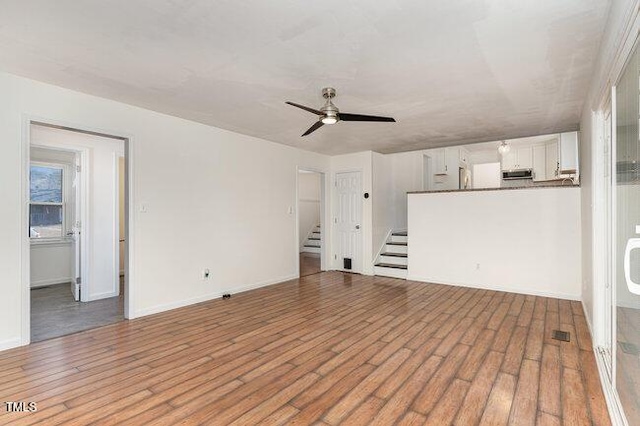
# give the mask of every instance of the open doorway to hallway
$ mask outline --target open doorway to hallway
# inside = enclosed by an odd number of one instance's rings
[[[126,203],[125,182],[126,175],[125,140],[37,123],[31,123],[29,127],[30,140],[28,170],[29,213],[30,317],[31,343],[117,322],[124,320],[124,308],[126,261],[125,207]]]
[[[322,219],[324,193],[323,184],[323,174],[318,172],[306,170],[298,170],[298,198],[297,202],[298,222],[299,256],[299,268],[300,276],[306,276],[318,273],[322,271],[322,261],[324,242],[324,235]]]

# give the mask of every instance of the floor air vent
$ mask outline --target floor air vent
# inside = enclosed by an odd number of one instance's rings
[[[553,339],[565,342],[570,342],[570,333],[565,331],[555,330],[553,330],[552,337]]]
[[[626,354],[633,355],[640,355],[640,350],[637,345],[633,344],[634,343],[622,342],[618,342],[622,351]]]

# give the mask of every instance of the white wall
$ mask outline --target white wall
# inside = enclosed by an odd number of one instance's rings
[[[581,266],[580,239],[580,188],[540,188],[536,189],[417,194],[409,194],[409,234],[408,279],[423,281],[574,299],[580,299]]]
[[[472,188],[497,188],[501,187],[502,180],[501,179],[501,171],[500,162],[493,163],[474,164],[472,167]]]
[[[73,248],[71,243],[65,241],[53,243],[32,243],[30,248],[31,262],[31,274],[30,285],[32,288],[55,284],[68,283],[73,280]]]
[[[372,172],[373,188],[371,195],[372,213],[373,226],[372,227],[372,246],[371,261],[374,262],[380,249],[385,242],[390,231],[394,229],[395,224],[394,187],[393,173],[391,157],[378,153],[372,153],[373,168]]]
[[[295,203],[297,166],[329,171],[329,157],[269,142],[112,101],[79,93],[0,72],[0,138],[3,154],[0,158],[0,197],[5,205],[0,211],[0,323],[0,350],[26,342],[29,331],[22,322],[25,303],[28,270],[22,275],[21,266],[26,260],[22,247],[27,237],[22,227],[23,172],[25,117],[36,117],[40,120],[131,138],[132,201],[133,225],[130,236],[130,316],[135,317],[213,298],[225,293],[281,281],[295,276],[298,255],[295,234],[295,216],[287,212]],[[213,276],[207,281],[201,280],[201,270],[209,267]],[[147,213],[139,211],[144,203]]]
[[[87,186],[87,215],[88,223],[84,223],[81,228],[88,242],[87,258],[82,258],[81,262],[88,266],[88,275],[82,277],[83,301],[88,301],[117,296],[119,292],[119,264],[118,254],[119,250],[118,205],[118,169],[119,157],[124,155],[124,141],[116,139],[42,126],[32,125],[30,134],[33,145],[80,150],[86,150],[85,168],[80,175]]]
[[[471,165],[487,163],[493,163],[497,162],[500,163],[501,157],[497,150],[497,143],[495,147],[488,148],[485,150],[475,151],[471,151],[469,157],[469,162]]]
[[[321,174],[317,173],[310,173],[300,171],[298,177],[298,192],[299,226],[299,246],[301,251],[308,234],[319,224],[321,224]]]
[[[598,180],[604,178],[595,174],[594,163],[602,160],[601,146],[594,130],[596,123],[593,113],[599,109],[599,105],[617,79],[628,54],[622,51],[626,35],[626,23],[638,4],[638,0],[612,0],[604,35],[602,39],[595,70],[590,86],[587,100],[584,105],[580,121],[579,158],[581,176],[582,198],[581,203],[582,225],[582,299],[589,325],[601,321],[596,318],[598,310],[594,302],[600,295],[605,282],[594,282],[594,267],[600,260],[593,257],[594,232],[599,232],[598,224],[594,222],[594,210],[601,201],[595,193],[599,184]],[[594,331],[597,339],[600,334],[597,327]],[[636,37],[632,34],[631,41]]]
[[[372,194],[372,151],[362,152],[331,157],[331,182],[330,187],[335,188],[334,184],[336,173],[352,171],[360,171],[362,174],[362,192]],[[363,274],[368,275],[373,275],[373,266],[371,257],[372,249],[372,213],[373,209],[372,204],[372,198],[365,199],[362,196],[362,221],[361,225],[362,243],[362,254]],[[331,246],[332,248],[330,255],[331,263],[331,269],[341,269],[341,259],[334,259],[334,254],[338,252],[338,246]],[[335,217],[335,209],[337,205],[335,194],[331,198],[331,207],[332,217]]]
[[[394,210],[394,229],[407,229],[407,192],[423,190],[423,178],[424,174],[423,165],[423,152],[420,151],[392,154],[386,156],[390,159],[392,166],[392,184],[393,192],[391,200]]]

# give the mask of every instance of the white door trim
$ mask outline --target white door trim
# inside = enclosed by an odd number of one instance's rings
[[[136,241],[135,235],[129,232],[130,228],[136,230],[134,208],[135,204],[135,180],[133,172],[135,162],[133,146],[133,136],[118,130],[101,129],[77,123],[72,123],[23,113],[22,118],[21,147],[21,218],[20,223],[22,236],[20,254],[21,282],[21,328],[20,345],[26,345],[30,344],[30,314],[31,310],[30,297],[30,240],[28,231],[29,217],[29,173],[31,134],[30,129],[32,124],[39,124],[78,132],[124,140],[125,146],[126,172],[125,199],[127,203],[125,214],[125,232],[127,236],[125,246],[126,271],[124,302],[124,318],[129,319],[136,318],[136,303],[135,292],[136,284],[134,249]],[[83,200],[83,210],[86,217],[88,197],[84,193]],[[87,276],[84,266],[89,267],[86,254],[83,266],[83,276]],[[85,171],[88,165],[85,154],[82,166]],[[83,232],[88,222],[83,216]],[[86,186],[86,179],[83,179],[83,192]],[[84,250],[88,245],[83,242]]]
[[[327,175],[326,171],[310,167],[296,166],[296,171],[295,208],[295,227],[294,234],[296,251],[295,256],[295,266],[296,264],[295,275],[300,278],[300,234],[299,225],[300,219],[299,212],[300,208],[299,197],[299,176],[301,171],[311,172],[320,174],[321,178],[320,198],[321,224],[322,228],[321,235],[321,271],[329,270],[327,261],[329,254],[328,250],[330,239],[327,231],[331,229],[330,222],[330,214],[328,210],[328,204],[326,201]]]

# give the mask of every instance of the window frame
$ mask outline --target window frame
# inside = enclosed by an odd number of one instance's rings
[[[68,178],[70,169],[68,164],[57,162],[35,161],[30,161],[29,168],[29,185],[28,189],[29,193],[29,217],[28,226],[29,240],[33,243],[37,244],[56,243],[68,241],[69,237],[67,234],[69,228],[68,223],[68,219],[67,209],[69,198]],[[61,181],[62,191],[62,198],[61,202],[35,202],[31,201],[31,168],[32,166],[60,169],[62,173]],[[62,211],[61,230],[61,235],[54,237],[31,237],[31,205],[41,206],[61,206]]]

